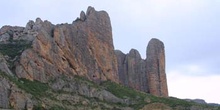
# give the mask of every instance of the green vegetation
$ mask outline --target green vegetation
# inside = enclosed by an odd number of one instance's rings
[[[37,97],[41,97],[47,94],[44,93],[49,89],[49,86],[47,84],[39,82],[40,81],[32,81],[25,79],[19,79],[16,83],[16,85],[20,88],[24,90],[28,93],[32,94],[32,95]]]
[[[31,47],[31,43],[29,43],[23,40],[17,40],[19,41],[15,41],[11,43],[4,44],[0,44],[0,53],[4,54],[2,55],[7,55],[12,59],[21,54],[23,50],[24,51],[26,49]]]
[[[42,105],[34,105],[33,108],[33,110],[45,110],[43,106],[42,108]]]
[[[95,88],[100,89],[100,86],[92,81],[91,81],[85,77],[80,76],[76,75],[74,76],[74,80],[78,82],[87,84],[87,85]]]
[[[53,106],[48,110],[66,110],[66,109],[60,106],[56,105],[54,106]]]
[[[0,75],[6,78],[11,81],[15,84],[21,89],[31,94],[37,98],[44,96],[46,91],[49,90],[49,86],[47,84],[39,82],[40,81],[32,81],[25,79],[17,79],[16,77],[7,75],[0,71]]]
[[[111,92],[111,93],[120,98],[124,99],[128,99],[133,101],[137,101],[136,102],[135,104],[128,105],[131,107],[136,108],[134,109],[139,109],[143,107],[143,106],[147,104],[147,102],[145,100],[146,96],[147,97],[149,96],[145,93],[140,92],[130,88],[120,85],[110,81],[107,81],[101,84],[102,86],[106,87],[107,91]],[[122,104],[117,104],[120,105]]]
[[[104,109],[108,109],[107,105],[108,106],[117,107],[126,107],[128,106],[133,108],[136,110],[138,110],[144,107],[145,105],[153,103],[159,103],[164,104],[172,108],[174,108],[183,107],[188,109],[193,106],[204,108],[208,108],[212,109],[215,108],[215,110],[220,110],[220,107],[215,107],[203,104],[199,104],[192,102],[190,102],[172,97],[166,98],[162,97],[158,97],[132,89],[129,88],[115,83],[110,81],[107,81],[103,82],[99,85],[87,79],[82,77],[76,76],[72,80],[76,81],[76,83],[82,83],[86,84],[91,87],[94,87],[98,89],[104,89],[110,92],[116,96],[116,97],[130,101],[128,104],[122,103],[116,103],[108,102],[104,100],[101,100],[95,97],[89,97],[73,92],[75,93],[64,91],[54,91],[50,88],[48,84],[43,83],[36,81],[30,81],[26,79],[19,79],[15,77],[6,75],[2,72],[0,72],[0,77],[2,77],[6,78],[15,84],[21,89],[28,93],[32,94],[37,101],[38,99],[40,104],[40,101],[41,103],[40,98],[44,97],[49,99],[55,102],[51,102],[51,106],[46,109],[52,110],[65,110],[67,106],[70,107],[72,106],[81,108],[85,106],[81,103],[78,103],[72,104],[72,102],[68,100],[60,100],[55,97],[60,94],[64,94],[75,95],[82,98],[83,99],[88,100],[88,104],[87,107],[94,108],[100,107]],[[34,106],[34,110],[41,110],[45,109],[41,104]],[[71,80],[64,76],[65,77],[60,77],[67,82]],[[62,106],[58,104],[62,102]]]
[[[105,81],[107,82],[103,82],[101,85],[105,87],[106,87],[107,90],[112,93],[116,96],[120,98],[131,98],[133,99],[142,98],[146,95],[142,93],[130,88],[120,85],[110,81]]]
[[[110,81],[105,81],[107,82],[102,83],[102,86],[106,87],[106,89],[116,96],[120,98],[124,98],[130,99],[137,102],[138,103],[134,104],[129,105],[129,106],[134,108],[138,110],[139,109],[143,107],[144,107],[144,105],[152,103],[162,103],[167,105],[173,108],[178,107],[178,106],[185,107],[198,106],[208,108],[212,108],[214,107],[209,105],[203,104],[198,104],[194,102],[190,102],[183,100],[172,97],[167,98],[163,97],[158,97],[145,93],[123,86]],[[150,101],[147,101],[148,100]]]
[[[10,59],[6,59],[9,65],[9,67],[11,70],[14,66],[14,62],[19,58],[15,56],[20,56],[23,51],[28,48],[31,48],[31,42],[26,41],[22,40],[14,40],[6,44],[2,43],[0,43],[0,53],[5,56],[8,56],[9,58]]]

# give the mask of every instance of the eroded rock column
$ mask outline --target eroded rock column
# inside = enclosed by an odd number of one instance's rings
[[[168,97],[168,93],[166,77],[165,68],[165,57],[164,44],[160,40],[153,38],[153,40],[152,38],[148,44],[147,49],[147,60],[146,58],[147,64],[147,70],[148,78],[149,90],[150,94],[156,95],[157,96]]]

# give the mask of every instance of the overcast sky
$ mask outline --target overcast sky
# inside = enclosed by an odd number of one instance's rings
[[[140,51],[142,58],[146,58],[146,48],[147,44],[151,38],[157,38],[164,42],[166,54],[166,68],[169,91],[169,95],[180,98],[200,98],[204,99],[208,102],[213,102],[220,103],[220,23],[220,0],[110,0],[106,1],[94,0],[21,0],[0,0],[0,7],[1,12],[0,19],[0,28],[4,25],[12,25],[25,26],[29,20],[35,20],[38,16],[43,20],[50,20],[53,24],[62,23],[70,23],[78,17],[81,10],[87,11],[86,10],[88,6],[93,6],[97,10],[104,10],[108,12],[111,19],[115,49],[119,49],[127,54],[132,47]]]

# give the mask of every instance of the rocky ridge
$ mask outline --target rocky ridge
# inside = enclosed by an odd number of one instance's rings
[[[150,48],[147,49],[149,54],[146,60],[143,60],[137,50],[133,49],[126,55],[119,51],[114,51],[112,36],[112,30],[109,15],[104,11],[95,11],[94,7],[89,7],[86,13],[82,11],[80,14],[80,18],[78,18],[71,24],[61,24],[55,25],[47,21],[43,21],[38,17],[35,22],[30,20],[25,27],[19,27],[5,26],[0,30],[1,35],[0,40],[2,44],[17,44],[17,42],[26,41],[20,44],[29,44],[30,48],[25,48],[20,52],[20,56],[12,58],[9,56],[13,64],[11,71],[7,67],[2,59],[1,67],[2,71],[12,75],[12,70],[18,78],[24,78],[30,80],[35,80],[46,83],[50,80],[64,74],[70,76],[79,75],[87,78],[95,82],[99,83],[102,81],[110,80],[114,82],[119,83],[132,88],[159,96],[167,97],[168,96],[165,72],[165,61],[164,51],[164,47],[155,47],[155,46],[164,44],[156,39],[152,39],[149,44]],[[156,50],[161,48],[161,53],[152,53],[152,51]],[[161,54],[160,57],[157,55]],[[156,71],[161,69],[161,71]]]
[[[164,44],[159,40],[154,38],[149,43],[147,47],[147,59],[142,59],[138,51],[133,48],[127,55],[118,50],[114,50],[112,35],[112,29],[110,19],[108,15],[105,11],[97,11],[92,7],[88,7],[87,12],[81,12],[79,17],[71,24],[59,24],[55,25],[46,20],[42,21],[39,17],[34,21],[29,21],[25,27],[11,26],[3,26],[0,30],[0,107],[5,109],[12,108],[16,110],[25,109],[29,110],[36,109],[69,109],[73,110],[84,109],[111,109],[130,110],[143,108],[147,104],[155,103],[156,96],[168,97],[165,69],[165,59]],[[146,93],[149,93],[155,95],[154,97]],[[174,100],[161,98],[161,100]],[[139,91],[143,91],[145,93],[137,92]],[[129,89],[132,88],[136,90]]]

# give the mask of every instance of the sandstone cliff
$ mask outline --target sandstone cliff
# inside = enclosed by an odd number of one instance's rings
[[[95,82],[99,83],[103,81],[110,80],[114,82],[119,83],[131,88],[153,94],[157,96],[163,96],[167,97],[168,95],[165,70],[165,59],[164,46],[162,42],[156,39],[151,40],[147,48],[147,59],[142,59],[138,51],[133,48],[127,55],[118,50],[114,50],[112,35],[112,30],[109,15],[104,11],[96,11],[93,7],[89,7],[86,13],[82,11],[80,14],[80,18],[78,18],[71,24],[61,24],[55,25],[47,21],[43,21],[38,17],[35,22],[30,20],[25,27],[20,27],[4,26],[0,31],[1,36],[0,37],[1,45],[0,49],[5,51],[2,52],[10,63],[10,65],[6,64],[5,58],[1,57],[0,67],[1,71],[11,75],[15,74],[19,78],[23,78],[31,80],[35,80],[46,83],[50,80],[62,75],[66,75],[70,77],[76,75],[85,77]],[[9,47],[9,51],[4,50]],[[13,48],[14,52],[10,52]]]
[[[25,27],[11,26],[3,26],[0,30],[0,109],[31,110],[118,110],[139,110],[137,109],[147,110],[156,109],[161,110],[165,109],[174,110],[199,110],[205,108],[204,110],[216,110],[220,108],[201,105],[174,98],[168,98],[168,94],[165,70],[165,56],[164,45],[159,39],[152,39],[147,46],[147,59],[142,59],[138,51],[132,48],[129,53],[125,54],[118,50],[114,50],[112,35],[112,30],[109,15],[104,11],[96,11],[93,7],[89,7],[86,13],[82,11],[77,19],[71,24],[61,24],[55,25],[47,21],[43,21],[39,18],[34,21],[29,21]]]
[[[125,54],[118,50],[114,51],[117,57],[118,65],[119,79],[122,84],[129,87],[152,94],[158,96],[168,97],[168,93],[167,86],[165,70],[165,57],[164,44],[159,40],[155,38],[151,39],[147,47],[147,57],[144,61],[141,57],[138,51],[133,49],[127,54]]]
[[[75,75],[84,76],[93,81],[98,82],[108,80],[118,82],[117,62],[114,54],[114,50],[112,36],[112,32],[110,20],[108,14],[103,11],[98,12],[93,9],[95,8],[89,7],[86,13],[81,12],[80,17],[71,24],[62,24],[54,25],[47,21],[43,21],[38,17],[35,22],[31,21],[27,23],[26,27],[20,31],[24,33],[27,32],[27,35],[33,38],[32,44],[32,48],[27,49],[21,54],[20,59],[16,65],[15,70],[16,75],[20,78],[25,78],[31,80],[37,80],[42,82],[46,82],[52,78],[59,76],[61,74],[65,74],[71,76]]]
[[[152,95],[163,96],[168,96],[167,82],[165,70],[165,58],[164,43],[157,39],[151,39],[147,47],[147,71],[148,77],[149,89],[149,93],[154,94]]]
[[[158,96],[168,97],[165,69],[165,59],[164,46],[162,42],[156,39],[151,40],[147,48],[147,59],[142,59],[138,51],[133,48],[127,55],[118,50],[114,50],[112,35],[112,31],[110,19],[108,15],[105,11],[97,11],[92,7],[88,7],[87,12],[81,12],[79,17],[71,24],[59,24],[55,25],[47,21],[43,21],[39,18],[34,21],[29,21],[25,27],[11,26],[3,26],[0,30],[0,103],[0,108],[8,108],[12,107],[15,109],[31,109],[35,106],[41,103],[43,108],[47,108],[54,104],[57,105],[58,101],[65,101],[69,103],[60,106],[70,108],[75,106],[79,103],[84,105],[91,104],[85,97],[99,100],[98,104],[102,105],[101,101],[105,101],[109,103],[119,103],[128,106],[134,105],[140,102],[149,103],[149,100],[145,101],[143,95],[133,97],[129,96],[133,95],[126,89],[129,94],[125,93],[122,98],[116,90],[118,86],[112,86],[112,82],[121,84],[134,89]],[[77,79],[79,76],[89,80],[85,82]],[[113,109],[115,108],[106,103],[104,107]],[[65,95],[58,95],[60,91],[66,93]],[[105,81],[110,81],[111,83],[106,84]],[[116,105],[117,109],[122,107]],[[100,84],[98,88],[96,84]],[[68,105],[69,104],[74,102],[74,104]],[[65,98],[70,97],[68,100]]]
[[[147,76],[146,69],[146,61],[142,59],[138,51],[134,49],[133,49],[127,54],[125,54],[118,50],[115,51],[115,53],[117,57],[118,65],[119,79],[122,84],[128,87],[134,88],[134,89],[142,91],[147,92],[149,91],[148,86]]]

